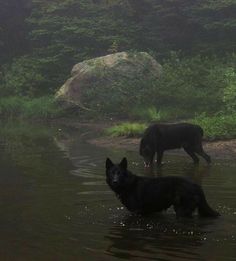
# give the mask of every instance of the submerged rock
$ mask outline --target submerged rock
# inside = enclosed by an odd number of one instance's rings
[[[121,52],[119,53],[111,54],[106,56],[84,61],[75,65],[70,73],[72,77],[68,79],[55,95],[56,100],[62,104],[65,108],[77,106],[86,109],[97,110],[101,110],[110,97],[115,96],[117,97],[117,104],[119,104],[119,97],[133,95],[140,90],[141,86],[147,81],[159,78],[161,73],[161,65],[151,56],[145,52],[130,53],[126,52]]]

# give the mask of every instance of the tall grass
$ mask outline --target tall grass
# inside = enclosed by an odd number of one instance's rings
[[[161,122],[177,120],[182,119],[187,119],[193,117],[194,113],[194,112],[188,110],[184,110],[180,108],[176,107],[166,106],[158,110],[157,108],[153,106],[149,107],[142,107],[140,106],[135,108],[130,110],[132,111],[128,114],[131,119],[138,120],[146,122]]]
[[[46,96],[32,99],[24,97],[15,96],[13,97],[8,97],[0,98],[0,117],[5,118],[17,117],[22,118],[44,119],[57,117],[61,115],[62,115],[62,111],[54,101],[54,100],[52,96]]]
[[[140,107],[134,107],[129,114],[130,116],[131,117],[139,120],[150,121],[156,121],[161,120],[162,116],[160,111],[157,110],[154,106],[148,107],[144,107],[138,106]]]
[[[121,136],[132,137],[136,137],[141,136],[145,129],[146,129],[147,125],[143,123],[134,123],[127,122],[117,125],[113,126],[107,129],[106,129],[105,133],[111,136],[116,137]]]

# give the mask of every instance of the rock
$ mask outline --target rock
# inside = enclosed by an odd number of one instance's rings
[[[129,86],[135,90],[135,87],[139,81],[144,82],[154,78],[159,78],[161,73],[161,65],[151,56],[145,52],[130,53],[126,52],[121,52],[119,53],[111,54],[106,56],[84,61],[75,65],[70,73],[72,77],[68,79],[55,95],[56,100],[62,104],[65,108],[77,106],[84,109],[94,110],[101,109],[103,105],[111,95],[129,95],[127,88],[123,88],[123,86]]]

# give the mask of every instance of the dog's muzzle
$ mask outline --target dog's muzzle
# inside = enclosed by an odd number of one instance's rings
[[[114,186],[118,186],[119,184],[119,177],[118,176],[114,176],[112,180],[112,185]]]

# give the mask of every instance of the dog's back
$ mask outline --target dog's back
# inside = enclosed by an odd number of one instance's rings
[[[179,148],[185,145],[193,146],[197,143],[201,142],[201,140],[203,135],[203,131],[201,127],[200,126],[186,123],[179,123],[177,124],[154,124],[148,127],[143,136],[144,137],[146,137],[153,142],[154,142],[156,147],[160,147],[161,146],[163,150]]]

